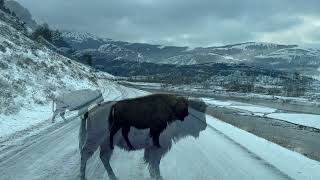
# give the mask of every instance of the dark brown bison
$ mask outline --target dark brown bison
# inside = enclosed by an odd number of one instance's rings
[[[206,105],[203,101],[199,101],[194,99],[189,99],[188,102],[189,108],[189,112],[193,116],[187,116],[185,121],[181,122],[177,121],[172,122],[171,125],[166,128],[161,135],[160,141],[162,148],[156,148],[150,144],[152,143],[149,137],[149,132],[147,129],[143,130],[132,128],[129,137],[134,145],[136,150],[143,150],[144,152],[143,158],[149,170],[150,175],[152,179],[162,179],[160,171],[160,163],[163,157],[170,151],[172,147],[182,139],[188,137],[198,138],[201,131],[205,130],[207,126],[205,117]],[[111,111],[111,107],[118,102],[103,102],[88,111],[82,119],[79,134],[79,145],[81,158],[80,175],[82,180],[86,180],[86,167],[88,159],[92,156],[97,149],[100,148],[100,158],[105,168],[110,179],[114,180],[118,179],[113,170],[110,163],[114,150],[110,148],[109,135],[109,124],[108,117]],[[114,136],[114,144],[121,149],[129,150],[129,147],[119,133]],[[126,179],[128,177],[122,177],[122,179]],[[128,161],[123,163],[129,163]]]
[[[160,148],[159,140],[159,136],[167,126],[169,124],[176,120],[180,120],[182,121],[189,115],[188,108],[188,102],[186,98],[170,94],[155,94],[146,96],[130,99],[119,101],[112,106],[111,111],[109,118],[110,142],[110,148],[113,149],[113,138],[119,129],[122,129],[122,135],[124,138],[129,149],[134,149],[128,137],[129,132],[131,126],[132,126],[138,129],[150,129],[149,134],[153,141],[153,145]]]

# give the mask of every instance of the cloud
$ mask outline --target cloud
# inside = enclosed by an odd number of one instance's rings
[[[299,44],[310,47],[320,47],[320,30],[319,32],[320,26],[320,22],[319,18],[310,16],[301,16],[297,18],[300,19],[301,23],[291,28],[281,30],[274,32],[267,32],[262,35],[260,35],[258,40],[261,41],[275,42],[278,43],[284,42],[292,44]]]
[[[231,0],[201,0],[197,1],[193,0],[92,0],[31,0],[17,0],[28,8],[38,21],[43,22],[47,22],[55,28],[89,32],[115,39],[134,42],[148,42],[169,45],[207,46],[220,44],[235,43],[246,41],[263,41],[306,45],[310,44],[314,45],[319,44],[318,21],[320,18],[320,12],[317,7],[320,7],[320,1],[316,0],[309,0],[308,2],[300,0],[270,0],[266,1],[246,0],[239,1]]]

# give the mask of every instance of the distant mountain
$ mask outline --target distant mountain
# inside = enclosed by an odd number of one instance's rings
[[[74,54],[76,56],[80,56],[86,54],[91,54],[96,63],[101,65],[105,61],[122,60],[138,62],[147,62],[161,64],[190,65],[212,63],[217,63],[238,64],[243,63],[248,65],[280,70],[291,71],[296,71],[303,74],[316,77],[320,74],[317,70],[320,66],[320,49],[305,49],[295,45],[284,45],[271,43],[251,42],[242,43],[223,46],[211,47],[200,47],[192,49],[186,47],[166,46],[154,45],[142,43],[133,43],[111,40],[113,39],[101,38],[88,33],[64,32],[63,35],[64,39],[75,49]]]
[[[163,47],[159,45],[154,45],[139,43],[132,43],[119,41],[115,41],[110,39],[105,38],[101,38],[92,34],[86,33],[67,32],[63,32],[62,36],[64,37],[65,41],[71,45],[75,50],[75,55],[80,56],[84,54],[88,54],[92,55],[94,59],[98,61],[113,60],[125,60],[143,62],[147,62],[160,63],[165,59],[169,58],[181,53],[187,49],[187,47],[179,47],[169,46]]]
[[[74,48],[78,50],[91,49],[97,49],[102,45],[106,44],[112,41],[111,39],[103,38],[101,38],[92,34],[88,33],[82,33],[66,31],[63,31],[62,34],[63,38]]]

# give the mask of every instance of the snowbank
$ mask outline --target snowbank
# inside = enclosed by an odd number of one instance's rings
[[[271,113],[273,114],[268,114],[267,117],[274,118],[274,119],[278,119],[293,123],[315,128],[320,129],[320,115],[306,114],[288,113]]]
[[[265,161],[269,163],[290,177],[294,179],[306,179],[315,180],[320,179],[320,162],[312,160],[298,153],[291,151],[280,146],[270,142],[262,138],[256,136],[243,130],[236,128],[233,126],[223,122],[211,116],[208,115],[206,116],[208,125],[221,132],[236,142],[240,144],[248,150],[260,157]],[[245,167],[251,169],[257,169],[254,167]]]
[[[239,111],[247,113],[247,112],[251,113],[248,115],[260,116],[264,116],[275,119],[286,121],[292,123],[315,128],[320,129],[320,115],[307,114],[289,113],[278,113],[279,110],[274,108],[264,107],[266,106],[260,106],[232,101],[223,101],[217,100],[210,98],[202,98],[206,104],[207,103],[210,106],[216,106],[223,107],[231,109],[239,110]]]

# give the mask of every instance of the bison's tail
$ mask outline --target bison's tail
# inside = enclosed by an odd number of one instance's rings
[[[87,133],[86,124],[87,124],[87,120],[89,112],[86,112],[83,116],[82,118],[81,116],[81,122],[79,132],[79,148],[80,152],[81,152],[83,145],[84,145]]]
[[[111,128],[114,124],[115,118],[115,105],[112,105],[110,110],[109,117],[109,130],[111,130]]]

